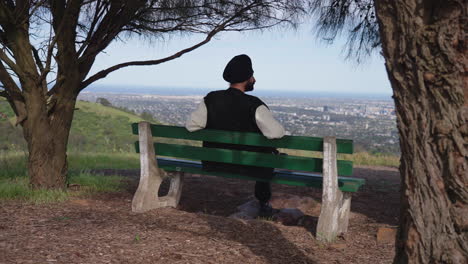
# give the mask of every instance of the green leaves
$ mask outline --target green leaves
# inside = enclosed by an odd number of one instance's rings
[[[373,0],[310,0],[311,8],[311,12],[316,19],[315,24],[317,37],[321,38],[328,43],[332,44],[336,38],[344,35],[348,38],[345,47],[347,58],[356,60],[357,63],[361,62],[380,46],[380,39],[378,26],[374,8],[374,4]]]

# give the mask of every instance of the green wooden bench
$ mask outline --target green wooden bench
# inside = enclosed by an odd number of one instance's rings
[[[337,160],[336,153],[353,153],[353,145],[351,140],[337,139],[330,137],[321,138],[298,136],[286,136],[280,139],[270,140],[259,134],[224,131],[204,129],[194,132],[189,132],[183,127],[156,125],[145,122],[132,124],[133,133],[139,135],[139,141],[135,144],[137,152],[140,153],[141,172],[139,185],[132,202],[132,211],[137,212],[142,212],[161,207],[176,207],[180,198],[183,182],[184,173],[191,173],[243,179],[257,181],[269,181],[264,179],[231,173],[202,170],[201,160],[275,168],[274,175],[270,182],[299,186],[323,188],[321,213],[318,222],[317,233],[317,238],[326,241],[332,240],[339,234],[347,231],[352,192],[356,192],[365,183],[364,179],[345,177],[341,176],[351,176],[353,172],[352,161]],[[287,155],[277,155],[235,150],[207,148],[182,144],[155,143],[152,137],[249,145],[323,152],[323,158],[304,157]],[[162,181],[168,172],[175,172],[170,185],[168,194],[163,197],[158,197],[157,192]]]

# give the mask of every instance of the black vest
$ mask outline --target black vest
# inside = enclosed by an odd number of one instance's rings
[[[207,108],[207,120],[206,129],[212,129],[234,131],[244,132],[261,133],[256,123],[255,114],[257,108],[262,105],[267,105],[258,98],[254,96],[248,95],[237,89],[233,88],[228,88],[227,90],[223,90],[211,92],[203,99]],[[249,174],[271,174],[272,169],[249,166],[234,165],[215,162],[210,162],[204,161],[203,164],[204,169],[211,170],[221,170]],[[204,141],[203,147],[216,148],[250,151],[268,153],[276,152],[275,148],[219,143]]]

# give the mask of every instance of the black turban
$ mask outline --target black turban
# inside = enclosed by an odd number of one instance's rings
[[[243,54],[234,57],[229,61],[224,70],[223,75],[224,80],[230,83],[238,83],[243,82],[247,80],[253,76],[253,72],[251,59],[247,55]]]

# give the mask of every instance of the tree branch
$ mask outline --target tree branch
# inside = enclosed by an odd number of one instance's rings
[[[40,8],[46,1],[47,0],[44,0],[40,1],[36,2],[36,3],[31,11],[31,13],[29,14],[29,18],[30,17],[34,14],[36,10]]]
[[[0,1],[0,21],[2,22],[9,22],[13,21],[12,18],[12,3],[7,2],[3,1]],[[14,5],[13,3],[13,7],[14,9]],[[3,23],[1,24],[4,25]]]
[[[2,91],[0,91],[0,97],[8,98],[8,93],[4,90]],[[3,86],[0,86],[1,87],[3,88]]]
[[[65,0],[59,0],[57,1],[49,1],[50,3],[50,9],[53,17],[52,24],[53,25],[55,32],[61,31],[58,29],[61,27],[64,14],[65,10],[66,2]]]
[[[21,91],[11,76],[11,75],[7,70],[1,61],[0,62],[0,82],[2,83],[2,87],[11,95],[12,94],[21,94]]]
[[[100,18],[104,13],[105,9],[108,5],[108,3],[104,3],[101,7],[101,0],[98,0],[96,4],[95,11],[94,15],[92,20],[86,37],[82,45],[77,52],[77,55],[80,56],[85,49],[89,43],[94,32],[97,24],[99,22]]]
[[[38,50],[32,45],[31,44],[31,48],[33,53],[34,59],[35,57],[36,64],[41,72],[44,70],[44,66],[40,58]]]
[[[111,43],[122,30],[123,26],[131,21],[129,16],[134,13],[129,10],[133,8],[120,5],[116,2],[111,1],[111,4],[103,9],[108,8],[108,11],[100,21],[96,29],[83,46],[85,47],[84,49],[80,48],[78,54],[82,54],[79,59],[80,67],[83,73],[83,78],[85,77],[91,68],[89,62],[94,60],[95,57]],[[130,8],[127,10],[124,8]]]
[[[100,79],[104,78],[110,73],[125,67],[132,66],[142,66],[155,65],[169,61],[177,58],[181,56],[202,46],[210,41],[214,35],[222,30],[218,29],[213,31],[202,41],[191,47],[182,50],[170,56],[160,59],[156,60],[138,61],[134,61],[115,65],[99,72],[88,78],[87,80],[83,81],[80,87],[80,91],[87,87],[92,83]]]
[[[2,61],[6,63],[8,67],[12,70],[18,75],[23,72],[18,68],[18,67],[8,56],[1,48],[0,50],[0,61]]]
[[[256,6],[258,3],[254,2],[249,5],[241,9],[222,23],[216,26],[209,32],[204,40],[188,48],[182,50],[170,56],[160,59],[155,60],[137,61],[128,62],[112,66],[95,74],[84,81],[78,90],[81,91],[92,83],[100,79],[104,78],[110,73],[125,67],[132,66],[142,66],[155,65],[169,61],[175,59],[204,45],[210,41],[213,37],[215,35],[221,31],[225,30],[227,25],[228,25],[235,19],[243,14],[248,10]]]
[[[25,101],[21,91],[10,75],[1,61],[0,62],[0,82],[2,83],[5,90],[1,92],[3,97],[6,93],[6,97],[17,117],[16,125],[21,124],[27,117],[27,113],[25,105]]]
[[[6,53],[11,55],[12,56],[13,45],[13,41],[10,41],[8,37],[7,36],[9,35],[9,31],[11,31],[11,25],[8,25],[4,24],[8,22],[4,21],[1,20],[6,18],[2,18],[0,14],[0,28],[1,26],[0,33],[0,49],[1,49]],[[1,6],[0,8],[1,10]]]
[[[44,68],[42,69],[41,70],[41,75],[39,79],[39,82],[41,82],[45,80],[47,76],[51,69],[51,64],[53,52],[55,45],[57,41],[57,36],[54,36],[52,39],[51,43],[49,44],[48,49],[46,60],[46,64]]]

